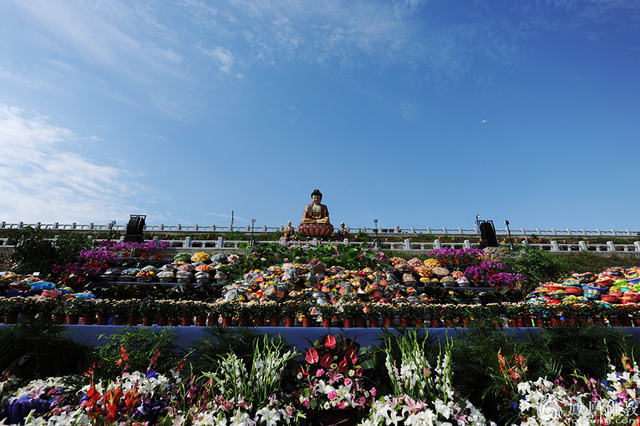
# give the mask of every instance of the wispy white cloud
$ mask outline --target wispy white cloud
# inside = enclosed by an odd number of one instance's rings
[[[420,114],[418,106],[411,102],[407,100],[403,100],[399,103],[400,113],[404,120],[409,122],[414,121],[419,118]]]
[[[229,78],[244,78],[250,69],[292,63],[308,67],[320,66],[342,70],[365,67],[372,69],[401,66],[426,78],[447,81],[468,77],[473,66],[482,61],[504,66],[513,66],[527,54],[522,51],[523,40],[558,32],[563,34],[593,24],[623,22],[628,29],[640,23],[640,2],[636,0],[587,0],[580,2],[549,0],[540,2],[476,1],[468,5],[448,8],[436,2],[417,0],[376,1],[372,0],[301,2],[297,0],[232,0],[216,2],[189,0],[129,2],[116,0],[104,2],[30,0],[13,2],[13,6],[27,16],[29,36],[24,38],[57,58],[29,63],[30,74],[23,73],[26,64],[0,68],[0,76],[26,85],[43,87],[61,85],[58,75],[68,72],[69,62],[75,62],[72,71],[90,77],[84,84],[73,78],[68,82],[141,108],[151,106],[179,119],[190,109],[186,104],[201,95],[202,87],[215,85],[208,70],[208,63],[219,71],[215,77],[226,83]],[[113,82],[106,91],[92,83],[105,75]]]
[[[216,46],[211,49],[200,48],[202,52],[206,54],[218,66],[220,71],[226,74],[231,74],[231,69],[234,64],[234,59],[232,53],[228,50],[220,46]]]
[[[147,192],[142,186],[136,183],[136,176],[125,169],[96,164],[78,154],[65,149],[65,144],[72,142],[77,143],[84,139],[77,136],[73,131],[50,124],[48,118],[5,105],[0,103],[0,151],[4,153],[0,158],[0,202],[1,219],[8,222],[14,221],[35,222],[53,218],[60,222],[106,222],[116,218],[121,219],[133,211],[139,211],[131,201],[137,194]]]

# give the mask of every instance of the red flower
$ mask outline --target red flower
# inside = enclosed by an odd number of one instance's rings
[[[313,348],[309,348],[305,356],[306,359],[309,364],[314,364],[318,362],[319,361],[319,357],[318,352]]]
[[[298,368],[298,373],[302,374],[303,375],[309,375],[309,372],[301,365],[299,365]]]
[[[336,345],[336,340],[333,336],[329,335],[330,336],[327,336],[325,343],[325,347],[330,350],[331,350],[335,349]]]
[[[321,358],[320,363],[320,364],[323,368],[328,369],[331,367],[332,360],[332,356],[330,354],[326,354]]]

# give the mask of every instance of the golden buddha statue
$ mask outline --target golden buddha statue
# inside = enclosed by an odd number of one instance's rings
[[[307,236],[320,236],[325,237],[331,235],[334,229],[329,220],[329,215],[327,206],[321,203],[322,199],[322,194],[317,188],[311,195],[312,203],[307,205],[303,213],[303,217],[299,229],[300,233]]]

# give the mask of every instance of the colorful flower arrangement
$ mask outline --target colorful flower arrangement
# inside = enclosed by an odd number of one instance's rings
[[[359,345],[353,340],[340,335],[336,339],[333,335],[319,336],[319,340],[305,352],[305,363],[298,368],[298,387],[296,392],[297,402],[301,407],[317,411],[330,410],[360,409],[365,408],[376,394],[376,387],[367,387],[364,382],[362,360],[358,358]]]

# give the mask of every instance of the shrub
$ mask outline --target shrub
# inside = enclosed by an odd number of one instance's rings
[[[97,349],[96,367],[93,372],[97,378],[113,379],[123,372],[122,368],[118,364],[124,350],[129,356],[129,371],[146,371],[150,360],[157,357],[155,371],[161,374],[168,374],[182,356],[182,351],[173,342],[176,336],[176,331],[170,327],[158,332],[146,327],[126,327],[122,332],[110,335],[101,335],[100,338],[106,340],[105,344]]]
[[[74,342],[68,335],[64,328],[51,322],[43,322],[35,321],[28,323],[22,323],[0,329],[0,373],[28,379],[78,374],[82,374],[90,364],[89,362],[93,348]]]

